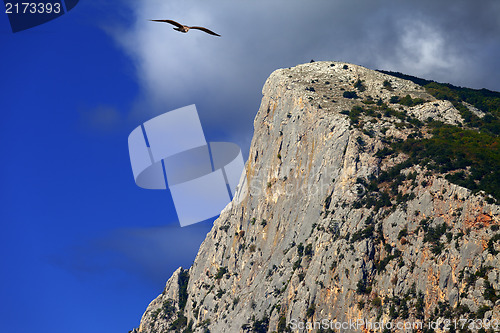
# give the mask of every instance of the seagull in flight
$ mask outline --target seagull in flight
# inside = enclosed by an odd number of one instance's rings
[[[200,30],[212,35],[221,37],[220,36],[220,35],[204,27],[192,26],[191,27],[184,25],[172,20],[151,20],[149,21],[169,23],[177,27],[172,29],[185,33],[186,33],[191,29],[195,29]]]

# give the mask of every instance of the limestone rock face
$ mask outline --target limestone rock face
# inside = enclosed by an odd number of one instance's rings
[[[201,246],[192,267],[177,270],[168,281],[164,292],[149,305],[136,332],[277,332],[296,331],[297,323],[312,323],[324,320],[340,323],[359,319],[375,322],[422,320],[436,321],[480,314],[481,318],[500,319],[500,256],[494,249],[488,252],[489,241],[498,229],[499,206],[487,202],[482,194],[477,195],[415,165],[400,171],[414,176],[397,186],[404,200],[392,198],[391,205],[368,207],[358,204],[368,191],[366,181],[406,159],[404,155],[382,156],[375,154],[386,146],[387,137],[405,140],[413,132],[401,124],[406,120],[387,114],[365,120],[362,115],[363,126],[354,126],[347,111],[354,107],[382,103],[407,116],[423,121],[430,118],[454,125],[463,123],[459,112],[449,102],[436,100],[417,84],[354,65],[337,62],[316,62],[274,71],[264,85],[262,102],[254,123],[255,131],[246,167],[249,195],[240,203],[230,203],[216,221]],[[390,102],[408,95],[424,102],[412,107]],[[361,331],[366,328],[358,327],[344,331]]]
[[[181,296],[185,291],[189,277],[188,270],[180,268],[173,273],[172,277],[168,280],[165,288],[162,294],[155,299],[149,304],[148,309],[143,316],[139,328],[131,332],[161,332],[166,331],[170,328],[182,324],[183,317],[179,318],[179,311],[182,310],[185,305],[186,299]]]

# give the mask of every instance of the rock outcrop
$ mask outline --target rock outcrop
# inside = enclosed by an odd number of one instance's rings
[[[422,137],[430,136],[424,121],[433,119],[452,125],[463,125],[462,117],[450,102],[436,100],[417,84],[351,64],[335,62],[316,62],[274,71],[265,84],[262,102],[254,122],[255,132],[246,166],[249,194],[241,203],[231,203],[224,210],[202,244],[191,268],[177,270],[168,281],[163,293],[149,305],[136,332],[238,332],[337,331],[338,325],[362,319],[364,325],[344,327],[345,332],[384,331],[368,326],[377,323],[423,322],[422,331],[440,331],[433,324],[468,318],[500,319],[500,290],[499,206],[490,202],[484,193],[476,193],[451,183],[440,174],[419,165],[404,165],[397,176],[398,180],[386,179],[373,185],[380,175],[405,161],[407,156],[401,153],[383,153],[391,140],[405,140],[416,135],[417,128]],[[377,111],[355,112],[371,106],[378,107]],[[395,104],[408,96],[411,103]]]

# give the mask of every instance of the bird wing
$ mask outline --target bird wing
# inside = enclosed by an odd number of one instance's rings
[[[151,20],[149,21],[161,22],[168,23],[174,25],[179,28],[182,28],[183,26],[183,25],[175,21],[171,20]]]
[[[203,27],[194,26],[192,27],[188,27],[191,29],[197,29],[205,32],[209,34],[217,36],[222,36],[208,29]]]

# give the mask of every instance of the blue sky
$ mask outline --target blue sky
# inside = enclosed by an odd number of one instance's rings
[[[160,113],[195,103],[208,141],[230,141],[239,144],[247,156],[252,134],[254,116],[259,107],[262,85],[273,70],[315,60],[342,60],[374,68],[393,70],[459,85],[500,90],[500,40],[500,7],[497,1],[418,1],[401,3],[397,1],[222,1],[119,1],[95,2],[82,0],[72,11],[51,22],[16,34],[12,34],[6,15],[0,15],[1,72],[0,171],[1,182],[0,197],[0,248],[2,252],[0,282],[0,325],[5,332],[96,333],[126,332],[137,326],[148,303],[161,292],[168,277],[179,266],[189,267],[212,221],[180,229],[168,192],[139,189],[134,183],[127,148],[127,134],[142,122]],[[170,18],[192,25],[204,25],[221,34],[221,39],[194,30],[185,35],[172,30],[170,26],[146,21],[161,18]]]

